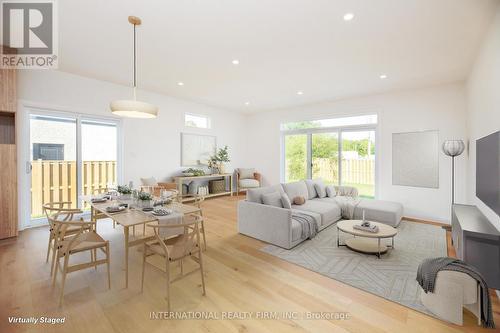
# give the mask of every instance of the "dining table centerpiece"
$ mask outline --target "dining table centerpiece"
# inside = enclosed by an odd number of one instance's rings
[[[138,207],[143,209],[145,208],[150,209],[148,208],[153,208],[154,203],[153,200],[153,196],[151,193],[140,191],[142,192],[138,192],[137,199],[137,201]]]
[[[118,185],[117,190],[117,191],[120,195],[120,199],[124,200],[128,200],[131,199],[132,194],[132,190],[129,186],[125,185]]]

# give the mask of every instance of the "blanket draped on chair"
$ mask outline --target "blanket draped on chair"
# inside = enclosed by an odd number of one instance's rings
[[[447,257],[440,257],[438,258],[430,258],[423,261],[418,268],[416,280],[426,293],[434,291],[435,283],[438,272],[442,270],[455,271],[467,274],[479,283],[481,291],[480,300],[481,298],[481,322],[483,327],[490,328],[496,328],[493,320],[492,307],[487,285],[481,274],[473,267],[458,259]]]

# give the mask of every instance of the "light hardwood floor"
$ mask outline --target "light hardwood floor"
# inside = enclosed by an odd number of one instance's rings
[[[293,312],[348,312],[351,318],[345,320],[309,320],[305,319],[259,320],[150,320],[150,312],[166,311],[164,274],[149,265],[146,271],[144,293],[140,294],[141,263],[142,255],[138,248],[131,249],[129,289],[124,289],[123,258],[123,234],[120,227],[113,229],[109,220],[98,221],[98,231],[111,244],[111,290],[107,289],[106,268],[90,269],[69,274],[66,283],[64,305],[59,309],[57,298],[59,285],[53,291],[50,286],[49,265],[44,262],[48,231],[45,227],[22,231],[17,240],[0,241],[0,332],[135,332],[381,332],[494,332],[478,327],[472,315],[467,313],[464,327],[455,326],[312,272],[259,251],[264,243],[238,234],[236,230],[236,210],[238,197],[206,200],[204,207],[206,222],[208,250],[204,254],[207,295],[201,296],[201,282],[198,273],[172,284],[172,311],[210,311],[221,317],[224,311],[243,311],[256,313],[260,311]],[[12,316],[35,317],[65,317],[65,325],[10,325],[7,318]],[[500,325],[499,300],[494,296],[495,321]],[[194,266],[185,264],[185,271]]]

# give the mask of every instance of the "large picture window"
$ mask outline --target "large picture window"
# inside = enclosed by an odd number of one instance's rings
[[[328,184],[351,186],[357,187],[361,197],[375,198],[375,167],[376,145],[375,139],[377,120],[377,115],[361,116],[310,121],[287,123],[281,125],[283,140],[283,163],[282,178],[285,182],[289,182],[309,178],[321,178]]]

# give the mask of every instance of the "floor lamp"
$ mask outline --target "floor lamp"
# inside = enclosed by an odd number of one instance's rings
[[[451,210],[453,209],[453,205],[455,202],[454,192],[455,188],[454,183],[455,172],[454,168],[455,168],[454,158],[462,154],[465,148],[465,143],[461,140],[447,140],[443,142],[442,149],[444,153],[448,156],[452,157],[452,191]]]

